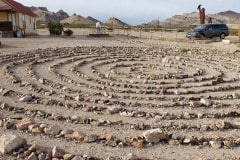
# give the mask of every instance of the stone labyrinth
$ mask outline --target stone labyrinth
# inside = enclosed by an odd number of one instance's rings
[[[162,157],[159,152],[154,150],[159,147],[184,146],[198,147],[200,149],[208,148],[214,150],[222,149],[229,150],[240,146],[240,119],[239,100],[240,96],[239,67],[239,59],[217,56],[218,52],[214,50],[212,56],[202,49],[194,49],[185,51],[178,49],[167,48],[107,47],[77,47],[75,48],[39,49],[31,52],[5,55],[0,55],[1,78],[0,91],[0,127],[3,132],[19,135],[27,141],[22,146],[10,151],[12,156],[19,159],[35,157],[39,159],[49,159],[53,158],[64,159],[76,157],[88,159],[119,159],[123,157],[127,159],[156,159]],[[141,153],[141,149],[145,149],[146,152]],[[39,149],[42,147],[48,147],[48,149]]]

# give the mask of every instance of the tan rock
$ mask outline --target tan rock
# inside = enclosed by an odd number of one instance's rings
[[[37,145],[36,144],[32,144],[34,145],[30,146],[28,150],[32,152],[35,152],[37,149]]]
[[[66,109],[68,109],[72,108],[73,105],[67,101],[66,101],[64,106],[65,106]]]
[[[0,120],[0,127],[3,127],[4,125],[4,124],[3,120]]]
[[[35,120],[31,118],[25,118],[23,119],[19,122],[16,124],[17,129],[22,130],[27,130],[30,124],[31,125],[35,123]]]
[[[29,131],[35,134],[40,134],[44,132],[43,130],[44,129],[37,125],[30,125],[29,127]]]
[[[64,160],[73,160],[71,159],[75,156],[74,155],[70,154],[65,154],[63,157]]]
[[[89,143],[94,142],[98,140],[98,136],[94,134],[93,135],[89,135],[84,137],[84,142],[85,142]]]
[[[179,145],[181,143],[177,140],[171,139],[168,141],[168,144],[173,145]]]
[[[74,139],[78,140],[83,141],[86,136],[87,135],[81,132],[75,132],[77,131],[73,132],[72,134],[65,134],[64,136],[65,138]]]
[[[232,148],[236,146],[232,141],[223,141],[224,146],[228,148]]]
[[[217,122],[216,125],[217,128],[222,129],[227,129],[232,125],[228,122],[222,121],[221,122]]]
[[[154,143],[156,143],[160,141],[161,140],[166,139],[166,136],[164,132],[159,128],[155,129],[148,130],[144,132],[143,131],[143,135],[147,142]]]
[[[133,139],[131,143],[131,145],[132,145],[137,148],[143,148],[143,140]]]
[[[38,160],[38,158],[34,152],[33,152],[28,156],[27,160]]]

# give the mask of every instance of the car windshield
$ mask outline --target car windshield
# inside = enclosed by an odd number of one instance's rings
[[[206,28],[206,26],[204,25],[199,25],[195,27],[194,30],[202,30]]]

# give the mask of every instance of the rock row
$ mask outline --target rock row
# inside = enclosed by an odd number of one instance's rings
[[[225,150],[240,147],[240,138],[238,134],[240,127],[240,118],[239,104],[240,94],[239,67],[238,58],[233,58],[217,50],[212,51],[196,48],[183,52],[183,48],[153,47],[146,48],[136,47],[76,47],[70,48],[40,49],[24,53],[0,55],[0,74],[2,81],[0,85],[0,129],[12,134],[8,135],[2,135],[0,152],[17,158],[36,159],[52,158],[65,159],[118,159],[122,158],[129,159],[154,159],[159,157],[156,153],[155,147],[184,146],[197,146],[200,150],[206,148],[221,149]],[[38,146],[52,148],[42,151],[31,142],[35,142]],[[140,148],[149,150],[149,156],[139,151]],[[9,139],[9,144],[5,143],[3,139]],[[128,151],[135,151],[138,155]],[[23,137],[12,135],[14,133]],[[89,150],[86,148],[98,148]],[[48,145],[48,141],[53,143]],[[113,151],[116,155],[112,156]]]

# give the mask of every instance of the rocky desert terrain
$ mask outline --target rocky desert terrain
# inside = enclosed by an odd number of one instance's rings
[[[240,82],[239,49],[236,45],[223,43],[219,40],[186,40],[184,33],[157,32],[151,33],[142,33],[140,38],[134,35],[141,35],[136,31],[127,34],[123,31],[117,31],[123,34],[113,34],[109,37],[101,38],[92,38],[85,36],[93,31],[75,29],[73,37],[49,37],[47,30],[39,30],[39,35],[34,37],[20,38],[3,38],[0,52],[0,159],[4,160],[15,159],[40,160],[50,159],[59,160],[126,160],[199,159],[240,159],[240,133]],[[232,40],[237,37],[227,37]]]

